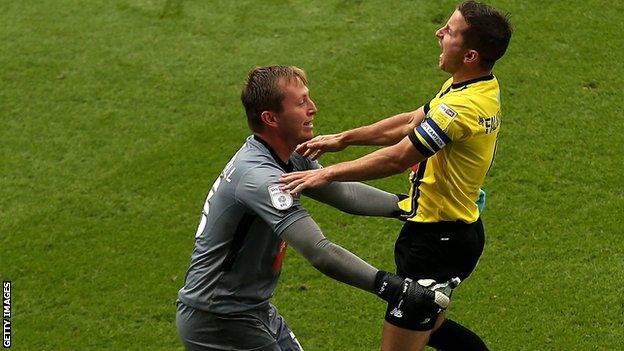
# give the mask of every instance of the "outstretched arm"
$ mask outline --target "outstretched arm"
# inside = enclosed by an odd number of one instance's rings
[[[334,279],[369,292],[374,292],[375,277],[378,270],[347,250],[331,242],[325,237],[316,223],[311,217],[304,217],[290,225],[282,232],[281,237],[317,269],[324,274]]]
[[[316,159],[326,152],[335,152],[340,151],[351,145],[378,145],[387,146],[396,144],[404,138],[412,130],[421,123],[425,116],[424,109],[422,106],[416,110],[400,114],[386,118],[373,124],[349,130],[336,134],[318,136],[307,142],[301,144],[296,150],[306,157],[310,157]]]
[[[389,193],[371,186],[362,183],[352,182],[332,182],[324,187],[305,189],[304,195],[334,207],[344,212],[356,215],[390,217],[396,217],[400,212],[398,205],[399,197],[395,194]]]
[[[411,166],[420,162],[426,158],[414,147],[409,137],[405,137],[400,142],[392,146],[380,149],[372,153],[355,160],[340,163],[316,170],[296,172],[282,175],[279,181],[283,183],[282,190],[288,190],[292,193],[298,193],[306,189],[324,186],[333,181],[361,181],[382,178],[403,172]]]
[[[347,250],[331,242],[324,236],[316,223],[309,217],[305,217],[294,222],[282,232],[281,237],[286,241],[318,270],[329,277],[347,284],[375,294],[392,304],[404,305],[406,310],[415,309],[424,305],[430,306],[436,304],[445,309],[449,302],[450,291],[446,292],[438,289],[427,289],[418,284],[413,283],[409,280],[405,280],[391,273],[378,270]]]

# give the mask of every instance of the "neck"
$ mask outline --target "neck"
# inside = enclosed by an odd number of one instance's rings
[[[460,70],[452,74],[453,80],[453,84],[461,83],[466,81],[485,76],[491,74],[491,70],[474,69],[470,70]]]
[[[257,132],[253,134],[260,138],[264,141],[270,146],[280,159],[283,163],[288,163],[290,156],[295,149],[296,146],[289,146],[283,139],[270,134],[271,133],[259,133]]]

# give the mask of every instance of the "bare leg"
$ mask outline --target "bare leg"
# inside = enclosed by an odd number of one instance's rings
[[[382,336],[381,351],[422,351],[427,344],[431,331],[414,331],[397,327],[385,321],[384,322]]]
[[[432,332],[437,330],[444,322],[447,318],[447,310],[444,310],[438,317],[434,326]]]
[[[433,330],[439,328],[446,318],[446,311],[445,311],[439,315],[434,327],[432,330],[424,331],[414,331],[394,326],[386,321],[384,321],[382,334],[381,351],[423,351]]]

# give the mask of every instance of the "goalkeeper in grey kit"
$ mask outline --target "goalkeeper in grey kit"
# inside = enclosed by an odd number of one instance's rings
[[[426,310],[447,308],[452,283],[432,284],[426,287],[388,272],[378,270],[350,252],[328,240],[301,204],[298,197],[280,189],[279,177],[287,172],[320,168],[319,164],[294,152],[297,145],[313,137],[313,120],[317,110],[309,95],[305,73],[301,69],[290,66],[268,66],[253,69],[247,77],[241,96],[246,112],[249,126],[253,133],[226,166],[208,194],[196,234],[195,244],[184,285],[178,294],[177,329],[183,344],[189,350],[303,350],[298,340],[270,301],[279,277],[286,248],[289,244],[322,273],[334,279],[377,295],[395,306],[397,316]],[[397,196],[361,183],[335,182],[321,188],[306,190],[305,195],[352,214],[373,216],[396,217],[399,212]]]

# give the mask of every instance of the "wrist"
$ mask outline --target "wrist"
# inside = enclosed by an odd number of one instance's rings
[[[336,176],[335,170],[335,166],[333,165],[331,166],[325,167],[321,169],[323,179],[328,183],[333,182]]]
[[[351,144],[351,135],[350,131],[345,131],[340,133],[339,132],[338,137],[339,149],[343,150],[344,149]]]
[[[382,271],[378,271],[375,278],[375,291],[376,295],[388,302],[394,302],[400,295],[402,291],[404,281],[398,276],[394,274],[388,272]]]

